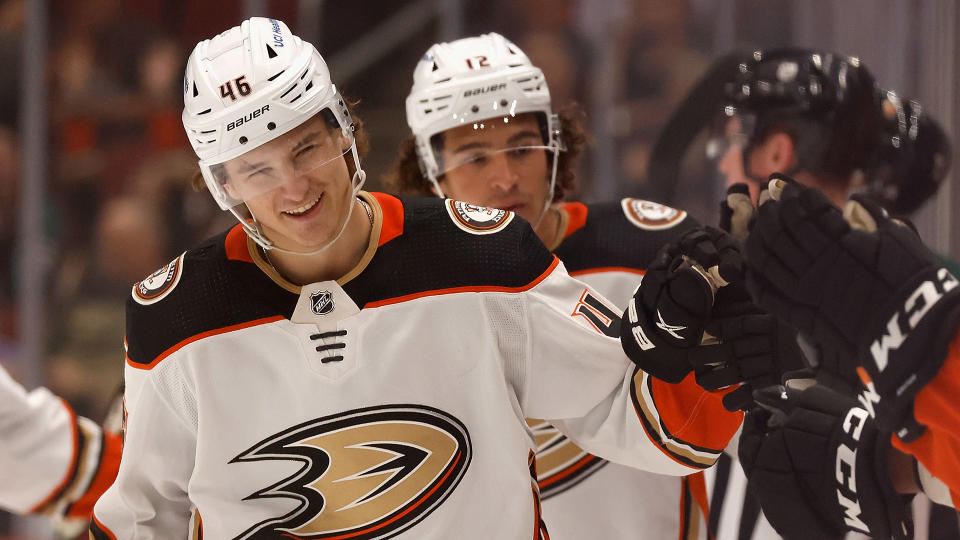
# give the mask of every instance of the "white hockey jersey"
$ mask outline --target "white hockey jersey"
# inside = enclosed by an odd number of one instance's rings
[[[71,519],[80,522],[82,532],[89,518],[95,501],[113,480],[119,465],[121,448],[120,435],[104,432],[98,424],[74,413],[68,404],[45,388],[27,391],[0,366],[0,508],[16,514],[43,513],[69,529]]]
[[[538,442],[537,461],[544,517],[549,527],[552,540],[599,538],[609,540],[678,538],[683,539],[708,539],[706,490],[702,473],[681,477],[667,476],[608,462],[581,450],[547,422],[533,421],[531,425]],[[564,239],[553,251],[564,263],[569,273],[619,305],[626,305],[638,285],[647,266],[662,246],[698,224],[685,212],[647,201],[628,198],[616,203],[583,204],[567,203],[560,208],[563,217]],[[718,455],[724,444],[723,435],[713,441],[705,430],[684,434],[689,411],[660,411],[660,431],[672,444],[663,446],[668,451],[684,446],[702,449],[713,448],[713,455]],[[647,379],[652,389],[654,384],[696,394],[701,392],[692,377],[678,385],[670,385]],[[704,394],[715,400],[712,404],[721,425],[736,416],[726,412],[719,403],[720,395]],[[685,459],[682,450],[675,457]]]
[[[534,440],[524,417],[550,418],[582,447],[619,463],[672,475],[686,475],[699,469],[675,458],[647,433],[636,403],[649,415],[703,401],[703,395],[670,394],[656,400],[644,391],[633,393],[635,368],[623,354],[617,337],[619,316],[601,297],[570,276],[525,223],[509,213],[440,199],[400,199],[387,195],[362,193],[375,212],[370,244],[357,267],[339,280],[298,287],[283,280],[262,258],[238,227],[184,254],[134,288],[127,315],[127,426],[124,456],[116,482],[96,504],[91,531],[94,538],[318,538],[515,539],[546,538],[535,477]],[[693,451],[689,459],[707,465],[717,458],[712,452]],[[692,426],[717,426],[697,413],[689,421]]]

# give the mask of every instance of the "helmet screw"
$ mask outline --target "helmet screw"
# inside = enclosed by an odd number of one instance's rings
[[[246,136],[241,136],[239,139],[239,143],[241,144],[245,144],[249,141],[248,140]]]
[[[267,125],[267,129],[270,130],[272,130],[276,128],[276,124],[273,122],[269,122]]]

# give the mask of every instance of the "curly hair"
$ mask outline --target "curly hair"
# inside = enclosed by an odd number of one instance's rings
[[[359,100],[351,100],[345,98],[344,101],[354,123],[354,137],[358,154],[362,160],[369,150],[369,141],[368,136],[365,130],[363,121],[356,113],[356,108],[360,102]],[[195,191],[201,191],[207,188],[204,179],[199,167],[193,174],[191,178],[191,185]],[[331,128],[340,127],[335,118],[329,110],[323,109],[320,113]],[[352,159],[345,159],[347,166],[351,176],[355,173],[355,166]]]
[[[577,104],[570,104],[557,111],[561,127],[561,140],[565,146],[565,151],[559,153],[559,160],[557,164],[557,173],[552,202],[558,202],[564,199],[567,193],[576,189],[576,179],[575,172],[577,161],[589,139],[584,127],[585,114]],[[414,135],[409,135],[401,144],[397,159],[384,178],[384,183],[389,191],[404,194],[430,196],[435,196],[431,184],[421,171],[416,152]]]

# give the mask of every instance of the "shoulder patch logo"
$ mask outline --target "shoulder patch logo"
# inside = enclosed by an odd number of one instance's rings
[[[621,204],[624,212],[629,221],[638,227],[647,230],[661,230],[671,228],[684,220],[687,215],[686,211],[678,210],[662,204],[646,200],[630,198],[623,198]]]
[[[331,313],[335,308],[335,304],[332,293],[327,290],[313,292],[310,296],[311,310],[318,315],[325,315]]]
[[[308,539],[382,539],[394,537],[411,528],[440,506],[459,484],[471,461],[472,451],[469,433],[458,419],[440,410],[424,406],[399,404],[366,408],[312,420],[271,436],[239,454],[230,463],[278,460],[301,462],[300,470],[248,496],[244,500],[283,498],[299,501],[299,505],[285,515],[269,518],[249,528],[234,539],[275,538],[286,536]]]
[[[178,284],[182,274],[183,266],[185,252],[178,257],[152,274],[141,282],[134,285],[132,291],[132,296],[135,301],[143,305],[149,305],[158,302],[169,294]]]
[[[511,222],[514,216],[513,212],[470,204],[462,201],[447,199],[445,203],[447,210],[455,224],[464,231],[474,234],[491,234],[503,229]]]

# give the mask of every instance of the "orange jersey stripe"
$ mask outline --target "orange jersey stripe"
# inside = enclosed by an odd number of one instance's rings
[[[122,438],[119,434],[104,432],[103,448],[97,472],[86,492],[72,504],[68,517],[89,518],[92,513],[94,505],[101,495],[111,486],[117,475],[122,451]]]
[[[568,216],[569,221],[564,236],[565,239],[578,230],[585,226],[588,213],[588,208],[585,204],[578,202],[569,202],[562,205],[561,208]]]
[[[144,370],[150,370],[161,361],[181,348],[193,342],[215,335],[231,332],[263,324],[266,324],[285,319],[285,317],[278,315],[263,318],[200,333],[195,335],[180,342],[169,348],[148,364],[141,364],[133,363],[127,356],[127,364],[131,367]]]
[[[400,200],[392,195],[376,192],[370,193],[378,202],[381,208],[383,216],[383,220],[380,237],[378,243],[378,247],[383,245],[397,237],[402,235],[404,226],[404,217],[403,206]]]
[[[735,389],[735,387],[715,392],[707,392],[696,383],[694,374],[690,373],[681,382],[673,384],[651,377],[651,392],[662,423],[674,438],[695,446],[720,452],[725,448],[743,421],[743,412],[730,413],[722,405],[722,397]]]
[[[635,274],[643,276],[645,274],[645,270],[627,267],[599,267],[593,268],[569,272],[570,275],[576,277],[576,276],[599,273],[614,272],[619,272]]]
[[[473,286],[457,287],[424,291],[403,296],[376,301],[365,304],[364,309],[369,308],[373,308],[400,303],[425,297],[470,292],[522,292],[531,289],[541,282],[559,265],[559,260],[555,255],[551,264],[542,274],[528,284],[517,287],[493,286]]]
[[[914,455],[935,476],[949,486],[955,505],[960,504],[960,410],[957,403],[956,396],[960,395],[960,334],[949,346],[946,360],[934,379],[929,382],[915,397],[913,411],[918,422],[929,428],[918,439],[907,445],[894,435],[892,439],[893,446],[902,451]]]
[[[249,252],[246,233],[242,226],[238,224],[229,231],[224,242],[224,246],[228,260],[233,260],[254,263],[253,259]]]

